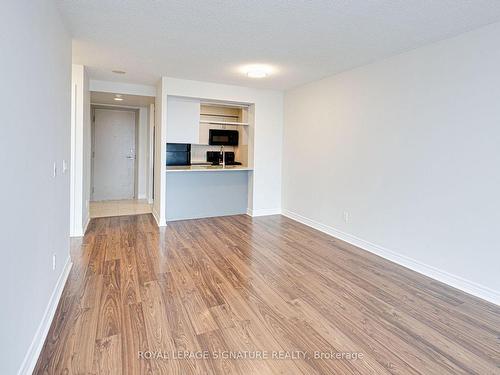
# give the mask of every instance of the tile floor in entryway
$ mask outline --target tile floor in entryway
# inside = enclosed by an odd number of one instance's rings
[[[90,202],[90,217],[92,218],[117,216],[134,215],[151,213],[151,204],[149,204],[147,200],[143,199],[138,200],[120,200],[98,201]]]

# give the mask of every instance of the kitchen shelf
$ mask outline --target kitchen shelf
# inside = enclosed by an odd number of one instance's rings
[[[219,114],[218,114],[200,113],[201,116],[219,117],[224,118],[237,118],[241,117],[239,115],[235,115]]]
[[[200,120],[200,123],[209,124],[229,125],[246,126],[249,124],[246,122],[238,122],[224,121],[206,120]]]

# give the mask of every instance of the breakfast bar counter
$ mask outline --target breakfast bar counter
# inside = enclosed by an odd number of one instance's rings
[[[174,167],[168,166],[166,172],[166,217],[167,221],[242,214],[247,213],[249,184],[253,175],[252,169],[240,166],[226,166],[225,168],[208,166]]]
[[[172,172],[224,172],[245,171],[252,171],[252,168],[246,167],[239,165],[228,165],[224,166],[220,165],[192,165],[188,166],[167,166],[165,171],[169,173]]]

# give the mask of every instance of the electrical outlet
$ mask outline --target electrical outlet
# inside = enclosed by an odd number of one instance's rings
[[[57,175],[57,164],[55,161],[53,164],[53,177],[55,178]]]
[[[349,212],[345,211],[344,210],[343,216],[344,222],[347,223],[349,222],[350,216]]]
[[[68,168],[67,162],[68,161],[64,160],[62,162],[62,173],[65,174]]]
[[[52,269],[53,271],[56,270],[56,254],[53,254],[52,257]]]

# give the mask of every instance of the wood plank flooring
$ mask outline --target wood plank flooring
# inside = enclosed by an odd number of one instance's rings
[[[281,216],[251,218],[246,215],[174,222],[159,230],[150,215],[93,219],[85,238],[73,244],[72,257],[74,264],[34,374],[416,374],[500,374],[500,311],[498,307],[444,285]]]

